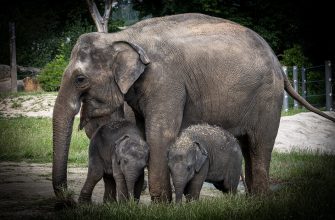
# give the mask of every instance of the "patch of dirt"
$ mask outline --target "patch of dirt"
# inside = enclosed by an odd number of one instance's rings
[[[29,95],[21,96],[13,98],[8,98],[0,99],[0,115],[4,117],[18,117],[22,116],[31,117],[52,117],[53,107],[56,99],[56,95],[48,94],[41,95]]]

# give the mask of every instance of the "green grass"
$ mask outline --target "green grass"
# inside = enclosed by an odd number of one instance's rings
[[[0,161],[20,161],[43,162],[52,162],[52,120],[48,118],[33,118],[21,117],[19,118],[0,118]],[[77,129],[78,127],[79,120],[75,118],[69,156],[69,162],[80,164],[87,163],[88,153],[88,147],[89,141],[84,132]]]
[[[282,111],[281,116],[290,116],[303,112],[307,112],[309,111],[304,108],[299,108],[297,109],[291,108],[287,111],[288,112]]]
[[[335,166],[335,156],[315,155],[307,153],[299,153],[285,154],[273,153],[271,168],[271,183],[280,185],[274,190],[267,195],[260,196],[230,195],[225,195],[218,198],[207,199],[203,199],[199,201],[181,205],[167,204],[138,205],[131,203],[121,205],[113,204],[82,206],[72,209],[59,212],[56,214],[57,218],[64,219],[89,219],[93,218],[102,219],[203,219],[334,219],[335,202],[334,198],[335,192],[335,175],[333,169]]]

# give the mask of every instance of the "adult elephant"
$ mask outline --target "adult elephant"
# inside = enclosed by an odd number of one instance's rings
[[[67,178],[67,161],[74,116],[79,110],[82,102],[87,122],[94,118],[105,117],[116,111],[120,110],[125,100],[134,110],[137,122],[145,129],[146,140],[150,148],[149,171],[149,190],[153,200],[171,200],[171,192],[167,162],[167,148],[176,138],[181,129],[192,124],[205,123],[219,126],[230,131],[240,140],[245,161],[246,182],[251,193],[263,193],[269,188],[269,166],[273,147],[279,124],[284,89],[307,108],[334,121],[335,120],[311,106],[296,93],[282,72],[280,64],[270,47],[258,34],[247,28],[226,20],[199,14],[182,14],[171,16],[144,20],[120,32],[111,34],[97,33],[90,33],[81,36],[73,49],[70,62],[64,73],[60,90],[55,104],[53,116],[53,185],[56,195],[60,196],[62,188],[66,188]]]

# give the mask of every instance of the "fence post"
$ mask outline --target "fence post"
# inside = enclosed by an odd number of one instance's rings
[[[307,83],[306,78],[306,69],[303,67],[302,66],[301,72],[302,82],[301,80],[302,84],[302,97],[306,100],[307,93],[306,86],[306,81]]]
[[[286,91],[284,90],[283,105],[284,111],[287,112],[288,112],[288,95]],[[288,67],[284,66],[282,68],[284,72],[284,73],[287,77],[287,68]]]
[[[331,61],[327,60],[329,61],[325,61],[325,79],[326,97],[326,110],[328,111],[332,111],[332,91],[331,84],[332,80],[331,69]]]
[[[298,70],[297,66],[293,66],[293,81],[294,89],[298,94]],[[294,101],[294,109],[297,109],[299,106],[298,102],[295,99]]]
[[[17,92],[17,70],[16,57],[16,53],[15,34],[15,24],[14,22],[10,22],[9,24],[10,40],[10,63],[11,81],[11,91],[13,92]]]

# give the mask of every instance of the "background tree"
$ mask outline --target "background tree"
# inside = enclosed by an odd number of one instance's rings
[[[110,16],[110,12],[111,14],[113,0],[105,0],[103,1],[104,5],[104,13],[102,17],[101,15],[96,4],[94,0],[86,0],[92,18],[97,28],[98,32],[102,32],[107,33],[108,31],[108,23]]]

